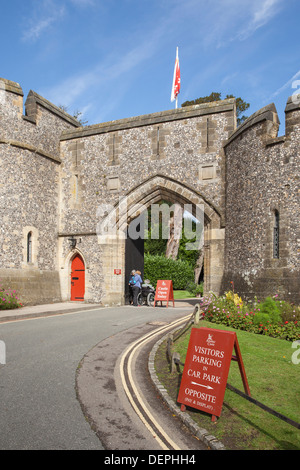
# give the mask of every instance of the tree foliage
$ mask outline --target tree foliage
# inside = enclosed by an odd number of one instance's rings
[[[147,235],[145,232],[144,252],[149,255],[159,255],[166,256],[166,252],[168,241],[168,236],[169,226],[163,226],[161,213],[158,223],[159,227],[151,222],[151,209],[149,209],[147,214],[148,218],[148,230]],[[199,256],[199,250],[186,250],[186,244],[195,242],[196,238],[196,222],[194,221],[186,225],[186,221],[184,217],[181,232],[181,236],[178,242],[178,253],[175,259],[188,262],[194,269]],[[156,239],[152,237],[152,228],[159,233],[159,238]],[[169,201],[163,200],[158,204],[166,204],[173,206]],[[191,233],[188,232],[188,228],[191,224]],[[173,212],[169,213],[172,217]]]
[[[82,126],[86,125],[88,122],[89,121],[85,121],[79,116],[82,116],[83,113],[81,111],[77,110],[76,109],[73,113],[73,116],[81,125]],[[63,111],[69,114],[68,111],[68,107],[62,104],[58,105],[58,107]]]
[[[232,95],[227,94],[225,98],[226,99],[231,98],[235,98],[236,100],[237,123],[239,125],[243,123],[247,118],[248,117],[243,114],[250,106],[250,104],[246,102],[241,98],[240,97],[236,98],[235,96],[231,94]],[[194,100],[188,101],[184,101],[186,102],[182,103],[182,107],[217,101],[221,100],[221,93],[216,92],[212,92],[209,96],[200,97]]]

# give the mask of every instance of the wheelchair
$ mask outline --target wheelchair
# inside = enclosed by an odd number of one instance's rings
[[[137,300],[139,305],[141,306],[144,305],[152,306],[154,302],[155,294],[155,290],[152,286],[146,285],[142,285],[141,291],[139,292]]]

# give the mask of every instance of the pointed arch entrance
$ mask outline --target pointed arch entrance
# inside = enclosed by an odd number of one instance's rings
[[[85,267],[84,262],[80,254],[78,252],[73,258],[71,262],[71,296],[70,301],[83,301],[85,292]]]
[[[160,201],[164,200],[184,206],[188,204],[193,215],[197,217],[197,209],[200,205],[203,211],[204,237],[204,292],[212,291],[219,294],[223,274],[224,252],[224,217],[222,211],[196,190],[165,175],[158,174],[151,177],[129,191],[118,203],[108,215],[99,223],[110,227],[110,233],[98,235],[98,241],[102,246],[104,273],[104,287],[105,293],[103,301],[108,304],[116,303],[120,304],[124,303],[125,298],[126,248],[126,239],[128,228],[133,220],[137,218],[146,209]],[[116,266],[122,275],[114,276]]]

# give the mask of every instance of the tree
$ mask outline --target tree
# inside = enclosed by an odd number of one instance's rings
[[[148,209],[146,217],[148,217],[147,232],[145,227],[145,233],[144,250],[145,254],[155,256],[159,255],[164,258],[169,259],[176,260],[188,263],[194,271],[195,278],[195,282],[198,283],[199,276],[203,263],[203,250],[187,250],[185,245],[196,241],[196,223],[193,219],[191,224],[186,224],[186,218],[183,213],[183,209],[179,204],[175,204],[174,211],[170,211],[170,218],[168,222],[168,226],[163,226],[162,214],[159,213],[159,222],[151,221],[151,209]],[[151,237],[152,228],[154,229],[154,233],[159,234],[159,239]],[[166,204],[171,207],[172,203],[162,199],[159,204]],[[169,232],[169,237],[166,238],[167,232]]]
[[[81,125],[82,126],[86,125],[89,122],[87,121],[83,121],[80,117],[82,114],[82,112],[78,110],[76,110],[73,112],[73,116]],[[68,107],[62,104],[57,106],[63,111],[67,113],[68,113]]]
[[[73,117],[78,120],[78,121],[81,125],[82,126],[86,125],[88,123],[87,119],[86,121],[82,120],[83,119],[79,117],[83,114],[81,111],[77,110],[75,110],[73,113]]]
[[[226,99],[231,98],[235,98],[236,100],[237,123],[238,126],[244,122],[247,118],[247,116],[241,114],[245,112],[250,106],[250,104],[245,102],[242,98],[238,97],[236,99],[234,95],[226,95]],[[194,100],[190,101],[186,101],[182,103],[182,107],[211,102],[221,100],[221,93],[216,92],[212,92],[210,95],[198,98]]]

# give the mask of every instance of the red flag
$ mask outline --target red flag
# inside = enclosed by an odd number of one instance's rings
[[[177,97],[180,91],[180,70],[178,54],[178,48],[177,46],[176,53],[176,57],[174,71],[173,81],[171,97],[171,101],[173,101],[178,98]]]

